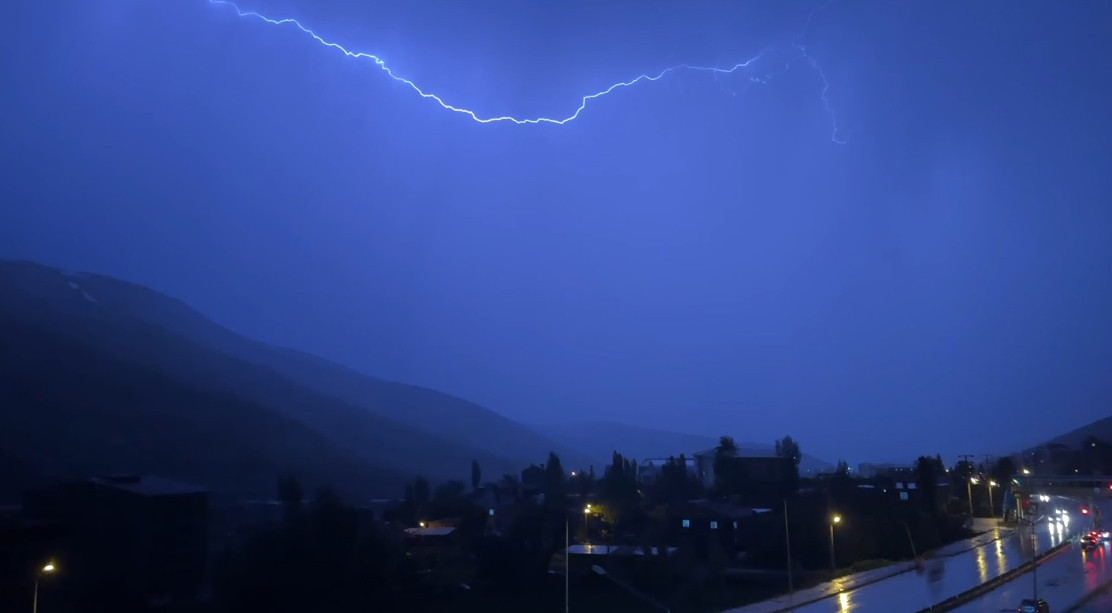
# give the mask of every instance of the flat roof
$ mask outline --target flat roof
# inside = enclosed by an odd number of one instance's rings
[[[636,556],[645,555],[644,548],[639,546],[618,546],[583,544],[573,544],[566,549],[567,553],[574,555],[632,555]],[[657,547],[650,547],[650,555],[656,555],[659,551]],[[673,553],[678,549],[675,547],[667,547],[665,551],[669,554]]]
[[[446,536],[455,531],[455,527],[416,527],[414,528],[407,528],[404,532],[410,536]]]
[[[198,494],[203,494],[209,491],[202,487],[159,477],[139,476],[125,475],[127,476],[108,476],[91,478],[89,481],[96,484],[122,490],[141,495],[150,496],[168,496]]]

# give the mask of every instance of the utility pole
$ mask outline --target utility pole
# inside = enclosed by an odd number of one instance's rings
[[[974,516],[971,488],[971,480],[972,475],[968,475],[963,477],[966,482],[967,488],[967,496],[968,500],[971,524]],[[975,456],[968,454],[959,455],[965,464],[972,468],[972,464],[969,459]]]
[[[789,608],[794,611],[793,600],[794,593],[792,575],[792,569],[790,549],[790,531],[788,517],[788,509],[787,498],[783,500],[784,508],[785,533],[786,541],[787,565],[789,595]]]
[[[570,543],[569,539],[570,525],[570,515],[565,508],[565,613],[569,613],[569,609],[570,559]]]

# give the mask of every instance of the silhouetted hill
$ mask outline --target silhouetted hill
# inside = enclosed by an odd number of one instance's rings
[[[46,395],[52,408],[25,427],[26,443],[19,447],[14,439],[0,445],[0,450],[35,465],[50,465],[47,459],[30,453],[46,444],[52,428],[65,428],[75,410],[96,435],[68,451],[52,470],[98,466],[99,445],[114,441],[142,440],[143,432],[120,422],[156,418],[176,427],[162,430],[168,439],[142,453],[121,454],[115,470],[140,470],[121,465],[162,454],[162,473],[194,451],[214,456],[206,471],[238,453],[269,468],[316,464],[323,477],[346,461],[359,467],[355,472],[383,486],[366,486],[375,495],[396,495],[395,477],[423,474],[435,479],[466,477],[472,459],[478,460],[488,476],[512,472],[558,448],[553,442],[487,409],[431,390],[371,379],[325,360],[256,342],[217,326],[186,305],[144,287],[97,275],[72,274],[28,262],[0,262],[0,319],[5,327],[1,338],[23,338],[6,348],[35,345],[47,348],[26,354],[20,349],[7,349],[5,355],[22,368],[0,372],[6,393],[4,420],[18,422],[35,406],[30,400]],[[146,394],[129,399],[122,390],[140,386]],[[293,454],[286,446],[314,452]],[[70,352],[84,357],[80,360],[64,358]],[[270,429],[254,429],[256,420]],[[423,419],[424,429],[410,425]],[[59,387],[70,396],[55,396]],[[503,453],[491,452],[505,442]]]
[[[0,451],[41,476],[72,477],[94,474],[137,472],[160,474],[208,485],[218,494],[272,495],[277,475],[290,471],[312,486],[330,484],[348,493],[398,492],[407,476],[400,472],[379,469],[339,451],[321,435],[297,421],[258,406],[242,398],[188,384],[155,368],[113,357],[95,346],[22,319],[4,317],[0,318],[0,401]],[[8,487],[26,487],[32,479],[16,481]]]
[[[1091,436],[1101,440],[1112,442],[1112,416],[1109,416],[1048,440],[1042,445],[1055,444],[1063,444],[1073,448],[1079,447],[1081,443]]]
[[[588,457],[597,470],[600,465],[608,464],[614,450],[639,461],[650,458],[663,458],[684,454],[689,455],[718,446],[718,437],[713,437],[652,429],[620,423],[600,421],[596,422],[535,426],[538,430],[566,446],[573,448]],[[740,452],[758,455],[774,453],[774,443],[767,444],[737,441]],[[800,467],[802,471],[829,470],[834,465],[804,453]]]

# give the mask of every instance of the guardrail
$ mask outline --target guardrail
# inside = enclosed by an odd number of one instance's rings
[[[1073,539],[1065,541],[1030,560],[990,580],[962,593],[946,599],[941,602],[920,610],[916,613],[938,613],[952,610],[960,606],[972,601],[1006,583],[1024,574],[1045,560],[1060,553],[1073,544]]]

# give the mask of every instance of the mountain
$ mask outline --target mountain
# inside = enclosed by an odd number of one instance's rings
[[[554,450],[574,461],[574,454],[536,432],[480,406],[433,390],[375,379],[314,356],[261,343],[220,327],[183,303],[142,286],[99,275],[67,272],[28,262],[0,261],[0,338],[20,340],[4,345],[2,358],[9,366],[0,371],[0,428],[11,426],[0,440],[0,453],[55,472],[81,471],[83,466],[130,471],[151,466],[204,482],[218,466],[234,473],[240,467],[218,461],[240,455],[266,474],[280,468],[304,468],[319,482],[351,480],[343,470],[367,479],[362,494],[397,495],[400,480],[420,473],[434,479],[465,478],[475,458],[489,477],[516,472]],[[62,449],[60,458],[38,453],[73,422],[94,429],[80,444]],[[125,447],[150,440],[142,453]],[[245,468],[243,477],[254,484],[259,478]]]
[[[610,463],[614,450],[639,461],[650,458],[663,458],[684,454],[688,456],[718,446],[718,438],[646,428],[615,422],[600,421],[583,423],[555,424],[533,427],[556,441],[585,455],[597,469]],[[803,473],[833,469],[833,464],[804,453],[799,467]],[[774,453],[775,445],[747,442],[737,442],[740,454],[765,455]]]
[[[1112,442],[1112,415],[1086,425],[1046,441],[1043,445],[1058,444],[1063,444],[1073,448],[1079,447],[1083,441],[1090,437],[1094,437],[1103,441]]]

